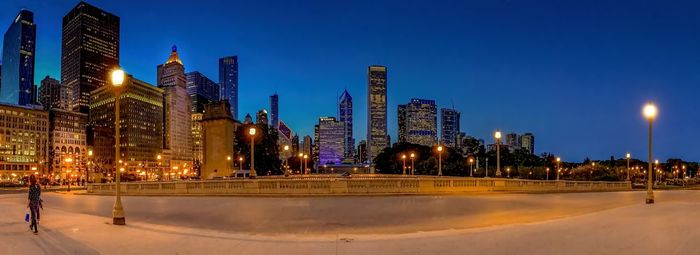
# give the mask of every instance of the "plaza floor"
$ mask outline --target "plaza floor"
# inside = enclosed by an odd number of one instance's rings
[[[700,206],[700,191],[660,191],[656,193],[657,204],[643,205],[644,192],[575,193],[559,194],[507,194],[466,196],[312,197],[278,198],[238,197],[124,197],[128,226],[114,226],[109,223],[113,197],[57,194],[45,193],[46,205],[38,236],[32,235],[23,219],[26,195],[0,195],[0,229],[0,250],[5,254],[516,254],[700,254],[700,231],[695,230]]]

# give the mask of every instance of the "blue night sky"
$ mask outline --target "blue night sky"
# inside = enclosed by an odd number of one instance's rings
[[[649,99],[658,103],[660,115],[655,125],[655,158],[679,157],[700,161],[700,133],[696,126],[700,121],[696,99],[700,94],[700,18],[697,14],[699,4],[688,1],[521,1],[225,1],[208,0],[188,1],[93,1],[88,2],[121,17],[121,66],[136,77],[152,83],[156,81],[156,66],[167,59],[172,44],[177,45],[187,71],[200,71],[218,83],[217,58],[226,55],[238,55],[240,60],[240,116],[268,106],[270,93],[280,93],[280,118],[301,135],[312,134],[317,117],[336,115],[336,98],[346,87],[355,99],[355,137],[358,143],[366,135],[366,71],[368,64],[388,65],[389,133],[396,141],[396,105],[413,97],[435,99],[441,108],[453,106],[462,112],[462,132],[489,140],[497,127],[506,132],[535,132],[537,153],[550,152],[560,155],[565,160],[580,161],[587,157],[602,159],[612,156],[621,157],[629,150],[636,158],[646,155],[647,124],[641,115],[642,105]],[[78,2],[71,0],[3,0],[0,4],[0,29],[8,25],[22,6],[34,12],[37,31],[36,83],[46,75],[60,77],[61,18]]]

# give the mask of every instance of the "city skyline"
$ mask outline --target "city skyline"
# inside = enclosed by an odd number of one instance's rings
[[[459,58],[445,58],[444,52],[432,51],[426,41],[413,45],[390,48],[389,38],[381,37],[379,49],[370,50],[350,61],[342,62],[342,57],[364,49],[365,43],[353,50],[341,43],[314,50],[311,46],[289,48],[283,47],[275,48],[266,43],[254,48],[214,42],[214,50],[195,44],[196,38],[188,38],[186,33],[159,27],[160,34],[145,36],[151,30],[133,25],[153,26],[139,16],[144,10],[125,11],[129,3],[120,4],[103,1],[89,1],[94,5],[121,18],[120,63],[124,70],[154,85],[156,77],[153,68],[167,58],[167,50],[173,43],[180,46],[184,63],[188,63],[188,71],[200,71],[208,77],[217,77],[217,61],[221,56],[240,55],[240,117],[266,107],[268,96],[277,90],[284,99],[280,105],[280,113],[289,126],[302,136],[313,134],[313,123],[321,116],[332,116],[336,109],[334,96],[345,87],[356,97],[356,112],[366,111],[366,67],[375,64],[386,66],[390,71],[388,75],[388,134],[397,140],[395,106],[413,97],[434,99],[440,109],[454,102],[455,108],[463,114],[462,131],[491,143],[493,130],[521,133],[531,132],[537,135],[537,152],[552,152],[569,161],[580,161],[587,157],[596,158],[623,157],[626,151],[640,158],[644,155],[644,132],[641,106],[648,100],[655,100],[661,109],[657,128],[657,149],[654,156],[660,158],[676,157],[698,160],[700,152],[691,145],[698,137],[691,124],[700,117],[688,110],[693,108],[689,95],[697,94],[698,89],[691,86],[698,81],[689,70],[698,65],[690,61],[692,54],[679,58],[675,52],[660,46],[652,53],[638,57],[663,61],[645,66],[627,59],[622,66],[627,76],[611,74],[622,56],[640,51],[646,45],[630,45],[619,42],[603,45],[593,57],[582,56],[593,51],[585,45],[603,43],[609,31],[597,24],[587,28],[605,30],[592,39],[566,33],[550,38],[581,52],[566,51],[563,45],[547,52],[534,45],[542,35],[536,35],[528,39],[519,37],[516,25],[498,23],[508,30],[493,36],[494,31],[476,30],[487,37],[521,38],[517,50],[534,48],[544,52],[544,59],[532,66],[525,65],[537,57],[513,49],[489,58],[465,58],[465,52],[478,51],[495,52],[514,45],[503,40],[500,45],[475,47],[451,45],[441,32],[428,41],[437,45],[449,44],[446,50],[458,51]],[[60,18],[76,5],[78,1],[24,3],[20,1],[9,1],[1,5],[0,24],[7,26],[23,4],[34,13],[37,26],[37,49],[35,82],[48,75],[60,80]],[[301,70],[326,62],[316,55],[329,51],[333,53],[328,59],[342,64],[332,69],[321,67],[329,75],[318,78],[307,76]],[[239,37],[230,39],[250,43],[265,37],[274,38],[278,30],[267,28],[267,36],[245,31],[253,28],[240,24],[233,27]],[[354,138],[366,137],[366,114],[356,114]],[[312,60],[306,60],[299,68],[288,68],[300,53],[310,54]],[[675,70],[666,69],[648,74],[641,72],[679,62],[685,65]],[[414,62],[393,55],[409,53],[411,49],[422,49]],[[528,16],[515,17],[543,26],[551,15],[540,19]],[[517,6],[517,2],[502,6],[494,3],[476,7],[489,10]],[[346,32],[357,32],[357,27],[338,20]],[[318,7],[332,12],[342,8],[329,4]],[[564,30],[564,24],[544,27],[559,32]],[[605,16],[609,21],[621,26],[630,25]],[[448,72],[435,79],[433,72],[437,70]],[[425,60],[434,65],[443,63],[439,68],[424,66]],[[308,7],[305,14],[323,15]],[[418,3],[407,7],[409,13],[416,11]],[[687,80],[678,81],[673,75],[688,76]],[[570,69],[556,65],[562,63],[574,64]],[[640,6],[648,13],[653,13],[651,6]],[[493,102],[500,102],[498,109],[489,109]],[[491,20],[478,16],[472,19],[482,22]],[[566,5],[546,8],[559,8],[572,12]],[[586,28],[581,19],[572,24]],[[670,25],[677,20],[663,16]],[[693,41],[694,37],[672,38],[674,42],[683,38]],[[684,26],[678,25],[673,32],[683,31]],[[586,13],[574,12],[579,20]],[[575,73],[576,67],[583,68],[586,72]],[[213,29],[224,29],[226,25],[215,25]],[[685,17],[683,11],[674,9],[675,13]],[[379,54],[385,49],[392,49],[389,54]],[[267,50],[275,52],[268,55],[259,53]],[[486,75],[478,76],[477,71],[485,71]],[[167,11],[159,11],[157,15],[167,15]],[[497,75],[512,77],[499,80]],[[178,7],[157,5],[166,9]],[[449,12],[447,17],[454,17],[455,12]],[[574,52],[564,57],[558,54]],[[561,58],[573,58],[569,63]],[[145,9],[152,3],[143,3]],[[425,33],[429,28],[419,27]],[[581,38],[584,42],[571,42]],[[611,54],[622,49],[623,53]],[[651,32],[661,33],[659,28]]]

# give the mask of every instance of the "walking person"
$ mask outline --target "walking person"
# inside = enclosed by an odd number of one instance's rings
[[[31,213],[31,219],[30,230],[32,230],[34,234],[38,234],[38,229],[37,222],[40,218],[40,214],[39,209],[43,207],[41,197],[41,190],[40,186],[37,182],[35,175],[30,175],[30,183],[28,197],[29,202],[28,207]]]

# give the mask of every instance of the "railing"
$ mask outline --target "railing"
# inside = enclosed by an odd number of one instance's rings
[[[425,194],[487,192],[574,192],[597,191],[614,191],[631,190],[631,182],[554,181],[525,180],[515,179],[496,179],[445,177],[422,177],[400,178],[391,178],[331,178],[291,179],[278,178],[223,180],[191,181],[171,182],[138,182],[122,183],[121,192],[126,195],[275,195],[289,195],[378,194]],[[89,194],[115,194],[115,184],[89,184],[87,190]]]

